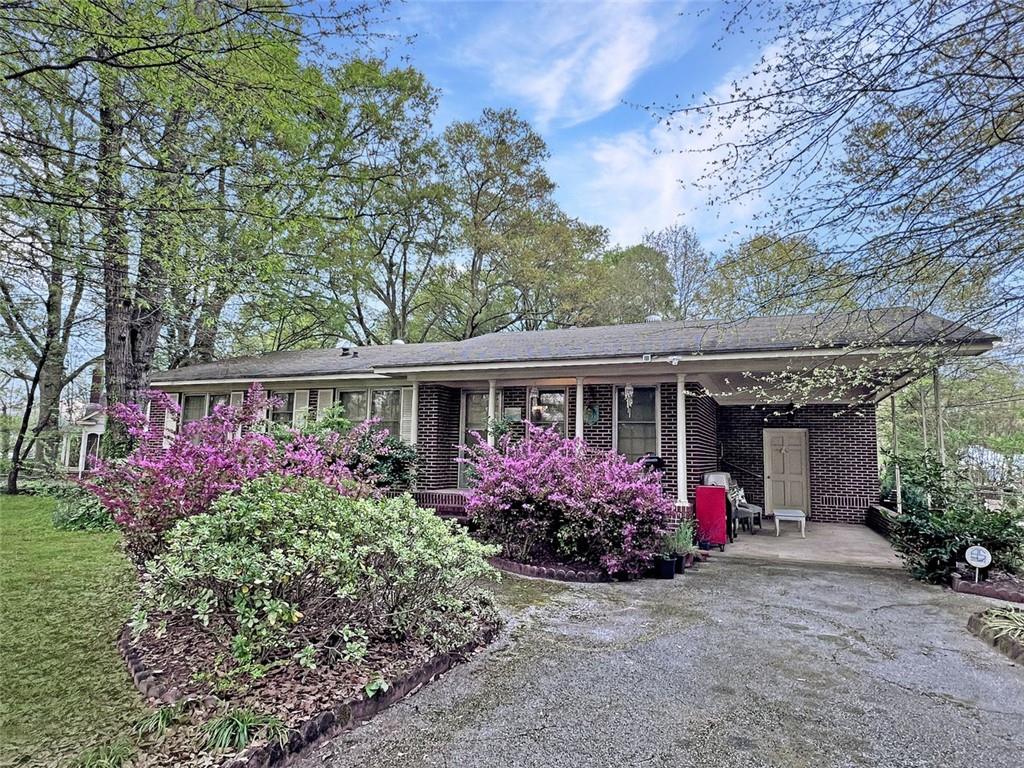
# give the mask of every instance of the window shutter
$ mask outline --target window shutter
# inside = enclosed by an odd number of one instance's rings
[[[178,424],[178,415],[168,409],[164,414],[163,443],[164,448],[168,448],[173,435],[177,432]],[[181,405],[181,393],[173,393],[168,395],[177,405]]]
[[[412,398],[413,392],[411,387],[403,387],[401,391],[400,436],[403,442],[411,443],[412,439]]]
[[[334,401],[334,389],[318,389],[317,412],[317,419],[321,418],[324,412],[332,406]]]
[[[245,393],[242,391],[232,391],[230,395],[230,405],[234,407],[242,407],[244,403],[244,399]]]
[[[308,415],[309,405],[309,390],[296,390],[294,394],[293,407],[293,426],[300,427],[304,424]]]

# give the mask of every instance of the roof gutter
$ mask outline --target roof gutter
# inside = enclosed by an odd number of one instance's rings
[[[375,372],[386,375],[402,375],[416,373],[451,372],[465,372],[533,368],[561,368],[569,366],[591,366],[665,363],[673,365],[684,362],[708,360],[715,361],[823,357],[849,354],[867,356],[877,356],[905,351],[913,351],[914,347],[893,346],[865,348],[827,347],[808,349],[802,349],[716,353],[685,353],[653,356],[647,355],[625,357],[567,358],[548,360],[465,363],[457,364],[445,363],[415,366],[382,366],[374,368]],[[988,341],[957,345],[934,345],[922,348],[927,350],[944,351],[955,349],[954,355],[977,355],[992,349],[993,343]]]

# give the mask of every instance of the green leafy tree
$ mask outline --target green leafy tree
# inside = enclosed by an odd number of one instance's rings
[[[638,323],[653,315],[669,317],[675,308],[675,293],[665,254],[645,245],[635,245],[627,248],[618,248],[607,251],[593,267],[588,279],[592,292],[592,303],[587,319],[587,325]]]
[[[850,280],[841,265],[832,263],[814,243],[804,238],[781,238],[770,235],[760,235],[743,243],[736,249],[728,253],[717,263],[706,287],[707,306],[711,316],[726,319],[735,319],[749,316],[790,314],[839,308],[844,310],[855,309],[857,305],[850,293]]]

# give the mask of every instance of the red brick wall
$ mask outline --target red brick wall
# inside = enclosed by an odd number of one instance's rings
[[[700,484],[704,473],[718,468],[717,453],[717,425],[718,407],[717,402],[695,383],[690,383],[686,385],[687,399],[686,425],[687,429],[687,498],[692,505],[696,485]],[[677,386],[675,382],[661,384],[661,443],[660,456],[667,462],[663,478],[663,488],[674,500],[677,495]]]
[[[704,473],[719,469],[718,452],[718,429],[719,407],[717,402],[698,385],[690,383],[686,385],[687,399],[686,419],[687,431],[687,498],[693,503],[696,486],[702,483]]]
[[[164,441],[166,418],[166,410],[158,401],[150,401],[149,406],[148,420],[150,436],[146,440],[147,444],[153,448],[162,448],[164,445]],[[172,399],[176,395],[171,395]]]
[[[527,417],[526,400],[526,387],[507,387],[502,390],[502,414],[498,414],[503,416],[505,408],[515,408],[519,410],[520,416],[520,420],[513,424],[510,429],[510,433],[519,438],[524,437],[525,429],[522,420]]]
[[[604,384],[600,385],[584,385],[584,408],[597,407],[599,416],[597,422],[593,424],[584,424],[583,437],[588,444],[599,450],[612,450],[612,423],[613,389],[611,385]]]
[[[675,382],[660,384],[660,427],[661,443],[659,449],[659,455],[666,463],[662,479],[662,487],[666,495],[675,500],[677,496],[677,479],[678,475],[677,450],[677,391]]]
[[[867,507],[879,500],[875,410],[874,406],[810,405],[799,409],[792,416],[771,414],[779,406],[720,406],[719,411],[719,435],[723,452],[723,470],[730,472],[740,485],[744,486],[749,500],[760,505],[764,503],[763,429],[767,427],[808,429],[811,519],[829,522],[864,523]]]
[[[434,384],[420,384],[419,389],[418,404],[417,447],[419,462],[417,488],[421,490],[432,490],[456,487],[458,481],[457,446],[460,441],[459,429],[460,419],[460,389]]]

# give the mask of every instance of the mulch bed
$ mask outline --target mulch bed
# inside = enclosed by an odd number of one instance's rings
[[[502,571],[524,576],[570,582],[582,582],[591,583],[609,580],[605,573],[598,569],[579,564],[568,564],[555,561],[532,563],[524,563],[500,557],[492,557],[487,560],[492,566]]]
[[[286,746],[256,743],[239,755],[228,753],[204,757],[195,765],[279,766],[289,757],[324,737],[358,724],[422,686],[493,640],[497,633],[497,626],[482,626],[476,640],[450,653],[439,654],[424,644],[380,643],[373,645],[362,664],[318,664],[315,669],[305,669],[295,661],[270,670],[264,677],[231,687],[218,686],[206,676],[228,653],[209,636],[186,622],[168,626],[160,638],[152,628],[133,641],[127,627],[118,644],[137,688],[152,705],[188,702],[211,716],[217,707],[245,708],[280,718],[291,731]],[[181,738],[163,739],[144,765],[180,765],[194,758],[195,727],[182,728]],[[369,698],[364,689],[367,683],[382,677],[391,686]]]
[[[1024,643],[1008,635],[996,638],[996,631],[985,626],[984,620],[987,610],[978,613],[972,614],[967,623],[969,631],[997,649],[1017,664],[1024,665]]]
[[[985,580],[975,583],[973,571],[969,574],[954,573],[951,580],[951,586],[954,591],[1021,603],[1024,603],[1024,579],[1012,574],[994,571],[990,573]]]

